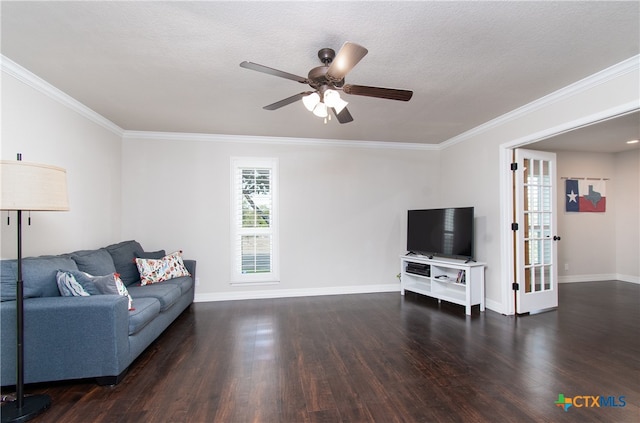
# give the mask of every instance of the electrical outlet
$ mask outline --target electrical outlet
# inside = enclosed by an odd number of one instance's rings
[[[195,285],[198,286],[200,285],[200,281],[199,277],[196,277],[195,280]]]
[[[569,265],[570,264],[566,263],[564,265],[564,270],[567,271],[569,270]]]

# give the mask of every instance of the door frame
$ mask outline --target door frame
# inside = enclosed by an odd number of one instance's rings
[[[500,244],[501,268],[500,272],[502,276],[501,287],[501,298],[503,314],[510,315],[515,315],[515,300],[511,284],[515,281],[514,268],[515,253],[512,239],[513,235],[511,227],[513,211],[512,172],[509,167],[512,161],[513,150],[540,141],[568,132],[636,112],[640,109],[636,103],[628,104],[605,110],[571,121],[503,143],[499,147],[500,179]]]

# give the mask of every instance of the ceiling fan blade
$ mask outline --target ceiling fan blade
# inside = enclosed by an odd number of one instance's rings
[[[308,83],[307,78],[296,75],[275,69],[262,65],[246,61],[244,61],[239,65],[244,68],[261,72],[271,75],[280,77],[296,81],[302,83]]]
[[[292,103],[297,101],[301,99],[305,96],[312,93],[312,92],[308,91],[310,92],[302,92],[269,105],[263,107],[263,109],[268,110],[275,110]]]
[[[353,118],[350,113],[346,107],[344,107],[339,114],[336,112],[335,108],[330,108],[333,112],[339,123],[344,124],[344,123],[348,123],[353,121]]]
[[[346,42],[339,51],[329,67],[326,74],[328,78],[334,81],[341,81],[350,71],[368,52],[366,48],[355,43],[350,42]]]
[[[353,95],[367,96],[372,97],[404,101],[408,101],[412,98],[413,92],[408,90],[395,89],[355,85],[345,84],[342,89],[345,93]]]

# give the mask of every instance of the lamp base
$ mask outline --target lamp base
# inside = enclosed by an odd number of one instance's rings
[[[18,408],[18,400],[6,403],[0,408],[1,419],[2,423],[15,422],[25,422],[32,419],[49,407],[51,404],[51,398],[47,395],[30,395],[23,398],[23,407]]]

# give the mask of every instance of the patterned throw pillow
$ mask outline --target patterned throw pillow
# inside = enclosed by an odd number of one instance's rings
[[[86,296],[104,294],[112,294],[126,296],[129,302],[128,307],[129,310],[135,310],[132,306],[132,299],[127,290],[118,273],[114,273],[103,276],[93,276],[85,272],[77,271],[57,271],[57,283],[62,296]]]
[[[174,278],[184,276],[190,276],[190,274],[184,265],[181,254],[181,250],[165,256],[160,259],[149,259],[137,258],[135,259],[140,275],[142,286],[168,280]]]
[[[74,276],[70,272],[58,271],[56,275],[56,280],[61,296],[90,296],[90,294],[85,290],[81,284],[77,282]]]

